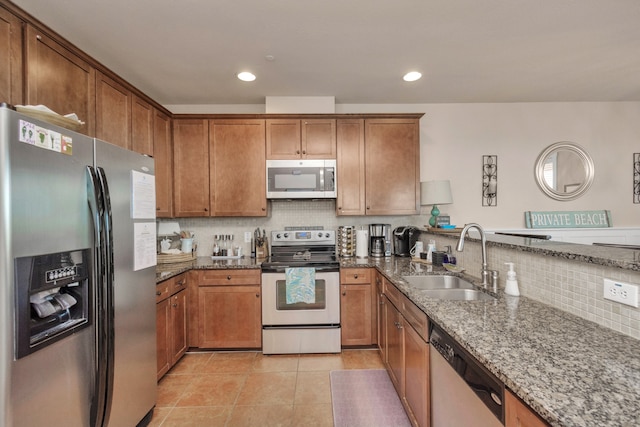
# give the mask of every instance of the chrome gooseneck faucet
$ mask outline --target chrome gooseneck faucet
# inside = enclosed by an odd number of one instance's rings
[[[489,270],[487,265],[486,246],[486,238],[484,230],[478,223],[470,223],[465,225],[461,233],[456,249],[458,252],[462,252],[464,247],[465,237],[470,228],[476,228],[480,234],[482,251],[482,264],[481,271],[482,285],[486,288],[489,283],[489,275],[491,275],[492,292],[497,292],[498,272]]]

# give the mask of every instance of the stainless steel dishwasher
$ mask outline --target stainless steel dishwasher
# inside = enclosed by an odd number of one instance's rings
[[[504,385],[480,364],[436,324],[433,324],[430,339],[431,423],[431,427],[458,427],[463,426],[496,427],[504,425]]]

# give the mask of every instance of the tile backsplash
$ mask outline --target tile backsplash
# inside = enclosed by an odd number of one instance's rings
[[[393,228],[404,225],[410,225],[423,226],[428,219],[425,215],[401,216],[336,216],[335,200],[271,200],[269,216],[254,218],[245,217],[237,218],[179,218],[165,221],[176,221],[180,224],[181,230],[188,230],[194,232],[198,256],[209,256],[213,253],[214,235],[219,234],[234,234],[233,246],[243,246],[243,253],[248,254],[250,250],[250,243],[244,243],[244,232],[252,232],[257,228],[266,230],[268,237],[271,230],[280,230],[287,226],[322,226],[326,229],[336,230],[340,225],[352,225],[358,227],[368,228],[368,224],[375,223],[391,224]]]
[[[521,295],[531,298],[640,340],[640,309],[603,299],[603,279],[607,278],[640,285],[640,273],[628,270],[547,256],[493,246],[487,246],[487,261],[489,269],[499,270],[499,288],[504,289],[508,269],[504,262],[514,262]],[[466,273],[476,277],[480,277],[481,253],[481,246],[479,242],[466,240],[463,252],[455,252],[456,239],[426,234],[420,240],[427,241],[433,238],[439,251],[447,245],[451,245],[456,255],[458,264],[466,269]]]

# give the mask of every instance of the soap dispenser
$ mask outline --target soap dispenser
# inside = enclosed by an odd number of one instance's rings
[[[505,294],[513,296],[519,296],[520,294],[517,281],[516,274],[514,270],[514,262],[507,262],[504,264],[509,266],[509,269],[507,273],[507,277],[505,289]]]

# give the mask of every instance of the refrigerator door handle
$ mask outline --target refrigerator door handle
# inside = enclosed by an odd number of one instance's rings
[[[95,331],[95,345],[94,388],[90,416],[90,427],[98,427],[106,425],[111,404],[111,393],[113,381],[113,308],[113,266],[112,237],[110,211],[110,202],[103,169],[87,166],[87,195],[94,228],[95,268],[93,294],[93,303]]]
[[[114,332],[115,303],[114,300],[114,263],[113,218],[109,188],[107,178],[104,170],[101,166],[96,168],[101,185],[102,196],[104,204],[104,219],[105,241],[104,239],[106,270],[106,280],[104,284],[104,300],[103,305],[105,309],[105,315],[103,320],[106,342],[104,353],[106,356],[106,388],[104,389],[105,395],[105,413],[102,425],[107,426],[113,398],[114,382],[115,339]]]

